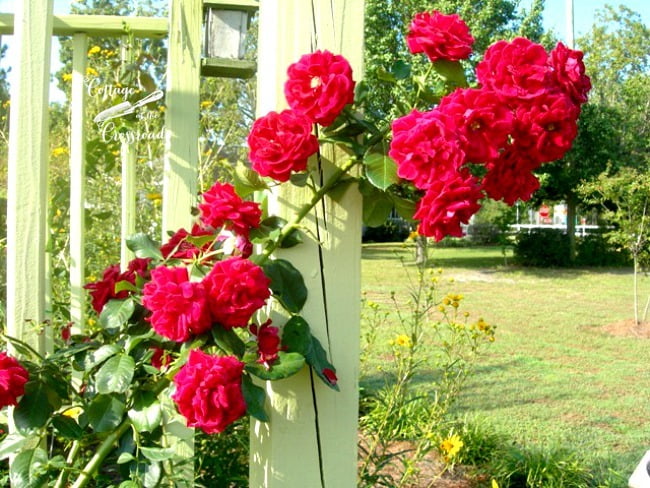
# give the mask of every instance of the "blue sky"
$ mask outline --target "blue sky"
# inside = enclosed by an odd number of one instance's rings
[[[574,34],[576,39],[589,31],[594,22],[596,10],[602,10],[606,4],[615,6],[622,4],[641,15],[642,19],[646,25],[650,24],[650,0],[574,0]],[[566,41],[567,36],[566,15],[566,0],[545,0],[544,23],[546,28],[555,32],[559,39]],[[75,2],[68,0],[54,0],[54,10],[56,14],[62,14],[69,13],[70,5]],[[0,13],[12,13],[17,0],[0,0]],[[10,48],[7,57],[0,61],[4,67],[13,65],[13,56]],[[530,8],[532,0],[521,0],[521,7]],[[60,98],[62,94],[53,88],[51,96],[56,100]],[[10,37],[8,36],[2,39],[3,43],[10,44]],[[53,45],[53,56],[58,52],[58,45]],[[56,62],[53,62],[54,70],[56,69]],[[135,4],[139,0],[134,0]],[[11,83],[11,73],[9,79]]]

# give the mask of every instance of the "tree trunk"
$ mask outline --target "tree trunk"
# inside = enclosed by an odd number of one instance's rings
[[[567,231],[569,246],[569,260],[571,264],[575,263],[576,257],[576,235],[575,237],[576,229],[577,199],[574,194],[570,194],[567,199],[566,203],[567,207]]]
[[[415,240],[416,247],[415,254],[415,261],[416,265],[421,266],[426,265],[428,257],[428,242],[425,236],[418,235]]]

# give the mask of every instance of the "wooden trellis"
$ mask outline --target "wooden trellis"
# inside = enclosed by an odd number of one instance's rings
[[[168,37],[168,52],[163,189],[163,231],[189,226],[197,192],[199,117],[199,84],[201,71],[215,73],[215,65],[232,73],[250,72],[252,66],[217,60],[201,60],[203,0],[169,0],[169,19],[153,18],[73,15],[53,16],[53,0],[25,0],[16,3],[16,15],[0,14],[0,35],[13,34],[19,54],[12,87],[8,166],[7,257],[7,334],[23,339],[42,350],[47,346],[46,336],[30,334],[33,324],[47,319],[48,271],[45,247],[46,239],[48,146],[48,106],[51,36],[73,35],[73,57],[70,154],[71,182],[70,205],[71,315],[80,328],[84,322],[84,228],[85,142],[82,131],[86,115],[84,81],[89,37],[123,36],[126,26],[133,37]],[[332,392],[312,380],[309,371],[267,387],[271,420],[268,424],[253,423],[250,487],[353,487],[356,483],[356,451],[361,207],[359,195],[353,187],[339,204],[328,200],[312,214],[309,225],[318,237],[287,256],[302,270],[311,295],[304,312],[338,369],[341,393]],[[343,54],[351,61],[358,80],[362,70],[363,0],[261,0],[260,7],[258,114],[285,107],[281,95],[287,66],[301,55],[320,48]],[[134,217],[134,161],[127,148],[122,149],[123,216],[122,236],[129,235]],[[307,197],[299,192],[279,194],[274,204],[278,213],[288,215]],[[337,162],[336,152],[326,149],[318,170],[327,173]],[[219,4],[252,7],[254,0],[233,0]],[[123,250],[122,261],[128,260],[129,254]]]

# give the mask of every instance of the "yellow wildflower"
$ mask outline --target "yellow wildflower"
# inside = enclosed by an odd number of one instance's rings
[[[150,200],[152,200],[161,199],[162,197],[160,193],[152,192],[154,193],[147,193],[146,198]]]
[[[65,82],[70,82],[72,79],[72,74],[70,73],[64,73],[62,76],[62,80]]]
[[[100,52],[101,50],[102,49],[98,46],[96,45],[92,47],[91,47],[88,52],[88,55],[91,56]]]
[[[404,334],[400,334],[393,341],[395,345],[402,347],[411,347],[412,343],[411,339],[406,335]]]
[[[212,106],[213,104],[213,102],[209,100],[203,100],[200,105],[202,109],[206,109]]]
[[[86,70],[86,75],[89,76],[98,76],[99,73],[95,69],[91,67],[87,67]]]
[[[88,325],[90,326],[94,326],[96,324],[96,320],[92,318],[89,318],[87,321]]]
[[[67,148],[63,147],[55,147],[57,148],[53,148],[51,152],[52,157],[56,157],[64,155],[68,153],[68,152]]]
[[[66,409],[66,410],[62,412],[62,415],[72,418],[76,420],[80,416],[83,411],[82,407],[70,407]]]
[[[440,449],[443,453],[445,460],[448,461],[457,455],[464,444],[458,435],[455,434],[443,440],[440,445]]]

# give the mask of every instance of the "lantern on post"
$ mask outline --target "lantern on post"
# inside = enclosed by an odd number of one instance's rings
[[[245,0],[215,1],[207,0],[203,2],[204,18],[204,41],[201,74],[205,76],[237,78],[250,78],[256,73],[256,65],[253,61],[244,59],[245,39],[251,18],[258,9],[259,4],[258,0]]]

